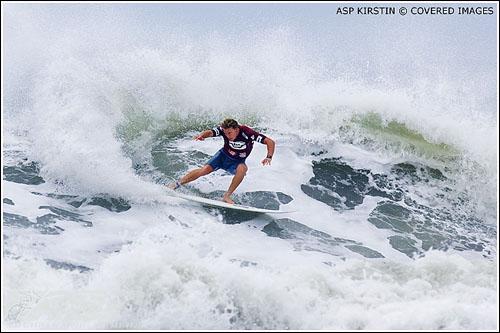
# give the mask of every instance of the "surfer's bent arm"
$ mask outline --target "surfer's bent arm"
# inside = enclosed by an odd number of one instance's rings
[[[268,137],[266,137],[263,142],[267,147],[267,155],[265,159],[262,162],[263,165],[269,164],[270,166],[272,158],[274,154],[275,148],[275,141]]]
[[[214,136],[213,135],[213,131],[211,130],[205,130],[194,138],[195,140],[202,141],[206,138]]]

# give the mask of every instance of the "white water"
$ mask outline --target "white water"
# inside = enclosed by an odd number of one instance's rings
[[[48,212],[39,206],[54,206],[78,212],[94,224],[89,229],[68,220],[56,223],[65,231],[57,235],[43,235],[31,229],[5,227],[3,271],[3,324],[10,328],[65,329],[491,329],[498,327],[498,289],[496,252],[488,259],[472,251],[426,251],[424,256],[412,259],[391,247],[386,238],[395,232],[377,228],[366,221],[380,198],[368,197],[356,209],[340,212],[304,194],[300,186],[314,177],[310,153],[325,149],[331,157],[342,156],[351,166],[385,174],[393,164],[408,161],[449,168],[447,175],[454,181],[456,193],[468,189],[471,207],[490,224],[496,225],[498,126],[495,111],[495,86],[478,85],[476,90],[463,81],[478,80],[483,71],[460,67],[460,61],[443,68],[437,80],[431,75],[435,65],[420,59],[413,79],[399,83],[396,69],[384,72],[383,79],[370,72],[387,65],[378,47],[364,52],[360,59],[372,55],[373,67],[345,66],[345,59],[321,58],[294,26],[256,29],[255,40],[246,32],[232,31],[227,36],[215,30],[199,38],[185,26],[164,25],[162,32],[126,11],[83,9],[77,25],[70,20],[79,12],[74,9],[10,5],[6,14],[6,37],[4,129],[4,163],[10,164],[14,150],[40,164],[44,185],[26,185],[3,181],[2,197],[11,199],[16,205],[3,204],[3,212],[25,216],[32,221]],[[254,123],[279,143],[271,168],[259,164],[266,148],[258,144],[248,161],[249,173],[237,191],[280,191],[294,198],[288,207],[299,210],[289,218],[335,237],[354,240],[384,255],[384,259],[368,259],[341,246],[333,248],[335,255],[316,251],[298,250],[291,242],[260,232],[272,220],[264,216],[242,224],[224,225],[221,217],[166,195],[164,187],[155,183],[151,173],[137,175],[132,164],[142,162],[152,169],[151,150],[160,133],[178,133],[186,136],[173,142],[181,152],[199,151],[212,155],[221,145],[215,138],[201,143],[188,140],[201,123],[216,123],[227,116]],[[363,147],[364,134],[357,126],[344,131],[354,115],[378,114],[384,123],[396,121],[421,134],[428,143],[449,145],[459,152],[458,161],[446,161],[417,152],[387,148],[382,144]],[[89,205],[76,210],[61,200],[35,195],[30,192],[70,194],[84,197],[104,193],[129,200],[132,209],[119,213]],[[226,188],[231,178],[218,172],[196,182],[196,187],[203,192]],[[44,259],[84,266],[93,270],[83,272],[51,268]],[[417,184],[424,197],[432,197],[435,189],[425,184]],[[436,54],[445,55],[463,46],[459,41],[444,52],[436,45]],[[449,76],[443,75],[455,65],[461,69]],[[491,73],[482,82],[496,82]],[[131,28],[134,18],[144,25]],[[444,57],[438,56],[437,63],[444,67]]]
[[[24,255],[19,259],[4,258],[4,316],[4,323],[9,327],[43,329],[124,329],[131,328],[154,329],[160,328],[179,329],[285,328],[298,329],[455,329],[495,326],[495,265],[479,256],[429,251],[424,258],[409,260],[383,244],[383,233],[373,228],[357,225],[363,211],[343,217],[334,215],[335,223],[324,223],[320,214],[316,214],[309,225],[329,232],[339,237],[348,236],[361,240],[371,240],[364,243],[392,259],[369,260],[353,254],[345,261],[317,252],[294,251],[287,241],[265,236],[254,224],[225,225],[199,208],[156,204],[152,205],[136,205],[129,211],[118,214],[99,209],[91,210],[94,227],[88,228],[60,223],[67,230],[59,236],[38,235],[8,230],[7,249]],[[36,257],[83,265],[95,269],[89,273],[53,269]],[[17,203],[26,197],[35,207],[39,204],[26,193],[16,193],[7,186],[6,195]],[[21,205],[20,210],[25,214],[31,210]],[[300,214],[292,217],[300,221],[305,220]]]

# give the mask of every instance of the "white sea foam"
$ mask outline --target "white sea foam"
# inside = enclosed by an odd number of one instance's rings
[[[12,329],[409,329],[452,329],[490,330],[498,328],[497,269],[494,250],[488,259],[467,250],[461,252],[429,250],[420,257],[412,259],[389,244],[388,237],[401,235],[396,231],[376,227],[367,221],[381,198],[368,196],[352,210],[340,211],[305,194],[300,187],[314,176],[312,164],[322,158],[343,158],[350,166],[386,176],[393,165],[406,162],[441,169],[453,191],[442,198],[439,185],[432,180],[412,185],[409,197],[431,207],[433,198],[441,206],[454,195],[466,197],[460,206],[448,208],[483,217],[484,221],[496,226],[498,138],[494,81],[487,70],[447,72],[454,64],[435,73],[436,64],[447,65],[436,48],[435,56],[407,60],[413,74],[399,71],[405,66],[398,54],[387,60],[378,46],[368,51],[355,44],[334,44],[330,59],[293,27],[268,28],[227,36],[212,32],[197,37],[195,32],[171,26],[160,32],[153,24],[139,29],[124,23],[134,15],[97,6],[79,16],[64,5],[55,10],[1,4],[7,22],[5,67],[4,162],[13,166],[25,159],[38,163],[45,185],[25,185],[2,180],[3,196],[15,204],[3,203],[3,211],[34,221],[51,207],[69,210],[92,222],[92,228],[61,218],[56,224],[65,230],[56,235],[41,234],[34,228],[4,224],[3,301],[3,325]],[[271,167],[259,165],[266,152],[258,143],[248,161],[249,172],[237,193],[256,191],[282,192],[295,199],[286,206],[298,211],[286,217],[312,230],[354,242],[385,256],[371,260],[341,245],[332,245],[328,252],[320,252],[310,238],[297,245],[293,239],[270,237],[260,230],[274,220],[264,216],[238,225],[221,224],[222,216],[167,196],[150,150],[166,142],[185,154],[196,151],[211,155],[221,146],[220,137],[196,143],[187,137],[229,116],[257,127],[276,140],[277,148]],[[125,198],[132,208],[119,213],[88,204],[76,209],[66,201],[47,196],[54,193],[90,198],[97,195]],[[226,188],[231,178],[219,171],[193,184],[204,193]],[[360,122],[375,115],[380,120],[381,136],[373,135]],[[412,143],[439,153],[454,151],[455,156],[449,159],[408,148]],[[371,58],[371,66],[346,58],[350,53]],[[404,126],[403,133],[387,133],[391,121]],[[408,145],[389,145],[385,138],[401,143],[415,133]],[[66,269],[55,269],[50,263],[57,262]],[[353,42],[362,38],[352,31]],[[383,78],[377,68],[387,68]],[[412,45],[403,54],[413,54]],[[61,17],[67,29],[60,29]]]
[[[187,228],[166,221],[151,228],[119,252],[108,257],[90,273],[85,274],[51,269],[42,262],[28,259],[4,261],[4,269],[10,271],[3,286],[8,297],[4,303],[5,323],[9,328],[96,329],[103,328],[126,329],[130,328],[155,329],[254,329],[258,328],[295,329],[492,329],[496,324],[495,267],[481,259],[466,259],[456,254],[429,251],[425,257],[405,263],[383,260],[352,259],[329,266],[321,262],[322,255],[305,252],[292,252],[287,242],[274,240],[244,225],[226,226],[199,216],[196,221],[192,221]]]

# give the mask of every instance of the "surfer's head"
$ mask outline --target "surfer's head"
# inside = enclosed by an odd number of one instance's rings
[[[227,118],[221,123],[221,127],[224,129],[228,129],[231,128],[235,129],[239,127],[239,125],[237,121],[233,119],[229,118]]]
[[[229,118],[226,118],[221,124],[221,126],[227,138],[232,141],[236,138],[239,133],[239,125],[237,121],[233,119]]]

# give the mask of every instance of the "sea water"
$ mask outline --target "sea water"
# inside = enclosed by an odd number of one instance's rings
[[[3,205],[2,326],[12,329],[323,329],[335,330],[450,329],[492,330],[498,328],[497,205],[498,161],[497,78],[494,72],[497,8],[493,17],[369,18],[335,17],[335,4],[282,6],[202,4],[112,4],[10,4],[2,6],[5,56],[3,66]],[[257,142],[247,162],[249,171],[233,197],[236,202],[257,207],[295,211],[285,215],[258,215],[206,207],[171,196],[165,185],[205,163],[223,145],[221,137],[194,142],[193,136],[215,126],[230,116],[277,141],[271,167],[260,164],[268,151]],[[219,170],[184,187],[183,192],[219,199],[233,177]]]

